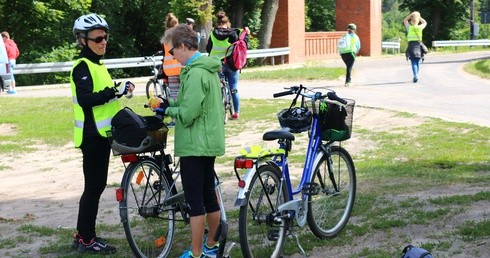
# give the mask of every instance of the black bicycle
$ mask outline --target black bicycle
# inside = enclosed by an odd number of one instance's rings
[[[223,73],[219,72],[221,88],[223,106],[224,110],[224,122],[227,123],[229,116],[231,116],[235,113],[234,110],[233,96],[232,98],[233,91],[230,88],[228,81],[226,77]]]
[[[164,99],[168,99],[168,83],[165,78],[160,78],[161,70],[161,60],[158,56],[164,53],[160,50],[151,56],[145,56],[140,63],[150,61],[148,62],[152,62],[151,70],[152,68],[152,76],[147,83],[145,89],[147,98],[149,99],[152,97],[160,97]]]
[[[173,170],[169,167],[173,162],[172,155],[165,153],[168,129],[163,123],[161,118],[151,117],[146,117],[148,134],[141,142],[140,146],[130,147],[119,143],[116,136],[121,133],[114,129],[109,134],[114,155],[120,155],[125,168],[120,188],[116,189],[116,198],[119,203],[120,218],[123,225],[126,237],[131,249],[136,257],[144,258],[149,257],[167,257],[171,250],[176,230],[176,222],[181,221],[188,225],[190,220],[184,197],[184,193],[180,183],[180,172],[177,164]],[[218,230],[214,238],[219,244],[218,257],[229,257],[228,253],[235,243],[226,246],[228,225],[220,187],[221,183],[218,177],[215,173],[216,193],[220,204],[221,218]],[[131,136],[131,132],[126,132],[127,136],[123,135],[123,137]]]

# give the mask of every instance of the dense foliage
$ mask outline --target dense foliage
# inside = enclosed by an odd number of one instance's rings
[[[258,36],[262,25],[261,14],[265,4],[271,0],[154,0],[46,0],[42,1],[22,0],[0,0],[0,27],[2,31],[8,31],[19,46],[21,53],[18,63],[56,62],[72,60],[78,52],[74,44],[74,37],[71,31],[75,19],[84,13],[95,12],[101,14],[109,23],[111,36],[106,58],[117,58],[150,55],[160,49],[160,39],[163,33],[165,15],[172,10],[182,21],[187,17],[193,17],[197,23],[197,30],[207,33],[212,28],[215,11],[224,10],[230,16],[234,27],[248,26],[254,35]],[[429,23],[424,33],[424,39],[427,43],[435,39],[469,39],[469,25],[470,9],[469,0],[382,0],[383,22],[383,40],[400,39],[405,41],[405,33],[402,23],[402,18],[412,10],[419,10]],[[332,31],[335,27],[335,0],[305,0],[306,10],[306,31]],[[17,78],[19,85],[25,85],[61,82],[67,82],[67,73],[52,74],[20,75]],[[135,69],[111,70],[114,76],[142,76],[150,70]],[[479,7],[490,9],[489,0],[475,0],[475,22],[480,21]],[[480,38],[488,38],[488,25],[480,26]],[[256,37],[252,42],[253,49],[260,45]]]

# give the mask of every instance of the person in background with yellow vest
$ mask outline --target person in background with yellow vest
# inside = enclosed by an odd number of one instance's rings
[[[356,34],[357,27],[354,23],[350,23],[347,27],[348,31],[343,37],[345,40],[345,47],[339,47],[339,52],[343,61],[346,66],[346,73],[345,86],[347,87],[351,85],[351,74],[354,63],[357,55],[361,47],[361,43],[359,38]]]
[[[121,83],[114,83],[106,67],[100,60],[106,52],[106,48],[109,37],[108,33],[109,27],[106,21],[98,15],[92,14],[84,15],[75,20],[72,32],[76,36],[77,42],[82,48],[79,56],[74,62],[70,77],[70,81],[72,94],[75,120],[74,135],[74,142],[76,147],[81,149],[83,156],[84,189],[79,204],[79,210],[77,224],[77,230],[72,243],[73,248],[77,248],[79,252],[100,253],[115,253],[116,248],[105,243],[103,239],[96,236],[95,227],[100,197],[106,186],[107,181],[110,153],[111,147],[107,138],[107,133],[111,128],[111,118],[121,109],[117,99],[133,91],[134,85],[128,81]]]
[[[240,110],[240,100],[237,88],[238,86],[239,72],[231,70],[223,61],[225,57],[226,51],[234,42],[238,40],[242,30],[236,28],[232,28],[229,19],[223,11],[217,13],[216,26],[210,35],[206,48],[206,50],[211,57],[219,58],[222,62],[222,72],[227,79],[232,93],[234,108],[234,113],[230,119],[238,119]],[[247,35],[244,40],[248,43],[248,35],[251,33],[247,26],[242,29],[247,33]]]
[[[182,66],[169,52],[169,43],[164,41],[165,35],[170,29],[175,27],[179,25],[179,21],[173,13],[169,13],[166,17],[165,31],[163,36],[161,40],[162,45],[164,54],[162,62],[162,73],[164,80],[167,80],[168,86],[169,101],[177,99],[178,93],[180,86],[180,80],[179,75],[181,71]],[[176,118],[172,117],[172,122],[167,125],[167,127],[175,127],[175,119]]]
[[[421,16],[419,12],[415,11],[405,17],[403,21],[404,25],[407,30],[407,37],[408,45],[405,54],[408,59],[410,59],[412,68],[413,76],[413,82],[417,83],[418,79],[418,75],[420,68],[420,64],[423,58],[424,54],[421,49],[422,35],[423,29],[426,27],[427,23]]]

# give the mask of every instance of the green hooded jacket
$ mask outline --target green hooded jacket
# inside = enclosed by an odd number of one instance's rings
[[[201,56],[194,60],[181,69],[180,80],[181,84],[176,101],[171,102],[169,107],[165,110],[166,114],[176,118],[175,130],[174,155],[179,157],[194,156],[220,156],[224,154],[225,148],[224,119],[221,91],[218,73],[221,68],[221,62],[217,59],[206,56]]]

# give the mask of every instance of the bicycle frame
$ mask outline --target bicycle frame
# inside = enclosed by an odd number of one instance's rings
[[[301,199],[294,199],[294,196],[302,193],[312,180],[314,175],[314,170],[316,165],[327,150],[323,146],[327,146],[334,142],[322,143],[321,135],[321,131],[318,119],[318,115],[314,114],[312,123],[310,128],[310,135],[308,143],[307,151],[303,168],[301,180],[294,190],[291,183],[289,165],[287,154],[273,155],[265,156],[257,158],[254,167],[247,170],[242,180],[244,181],[246,187],[240,189],[234,206],[241,206],[246,205],[246,194],[249,190],[250,182],[254,174],[261,165],[266,164],[274,164],[278,166],[282,172],[281,179],[281,184],[286,184],[286,188],[288,192],[289,201],[284,203],[277,208],[278,212],[289,211],[289,216],[291,217],[295,216],[298,226],[303,227],[306,223],[306,216],[308,195],[303,195]],[[287,147],[284,141],[279,140],[279,148],[286,150]],[[300,207],[303,207],[303,214],[299,214]],[[328,169],[331,173],[331,165],[329,162]],[[271,160],[262,160],[267,157],[271,157]],[[235,171],[239,181],[241,180],[236,171]],[[278,191],[278,196],[280,196],[282,192]],[[314,107],[315,99],[312,102]]]

